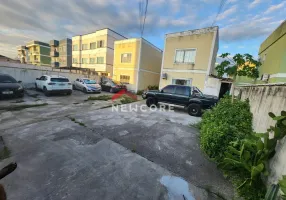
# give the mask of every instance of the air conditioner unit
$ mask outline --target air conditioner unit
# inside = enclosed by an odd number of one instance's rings
[[[167,79],[167,73],[162,73],[162,79]]]
[[[269,76],[271,75],[264,73],[262,76],[261,80],[267,82],[269,80]]]

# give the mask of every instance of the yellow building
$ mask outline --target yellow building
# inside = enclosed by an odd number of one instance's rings
[[[99,75],[112,76],[113,69],[114,47],[114,42],[117,40],[127,39],[123,36],[110,29],[107,28],[105,29],[98,30],[92,33],[72,37],[72,46],[73,44],[72,53],[72,66],[82,68],[91,69],[99,72]]]
[[[50,49],[50,45],[47,43],[39,41],[29,41],[25,46],[21,46],[17,47],[18,52],[18,56],[21,62],[22,63],[26,63],[41,66],[50,66],[51,64]]]
[[[161,64],[162,60],[162,51],[146,40],[142,38],[133,38],[115,42],[114,56],[113,77],[114,80],[119,81],[127,85],[127,89],[135,92],[146,89],[150,85],[159,85]]]
[[[218,96],[221,88],[221,80],[209,76],[214,74],[215,63],[218,50],[219,36],[219,27],[209,27],[207,28],[199,29],[167,34],[165,35],[165,43],[159,88],[161,89],[167,85],[171,84],[196,86],[197,87],[206,94]]]

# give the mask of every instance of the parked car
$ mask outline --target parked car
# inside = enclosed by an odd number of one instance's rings
[[[146,103],[149,108],[152,105],[156,105],[160,102],[177,105],[186,107],[188,111],[189,115],[196,116],[200,116],[202,112],[203,109],[207,109],[212,107],[213,106],[218,102],[218,98],[214,96],[208,95],[204,95],[197,87],[177,85],[169,85],[160,90],[150,90],[146,92],[146,99],[147,97]]]
[[[126,90],[126,86],[123,84],[119,82],[116,82],[112,80],[104,80],[101,82],[101,86],[103,91],[107,91],[113,93],[115,93],[121,90]]]
[[[0,97],[23,97],[24,95],[24,89],[22,85],[20,83],[22,82],[20,81],[17,82],[12,76],[5,74],[0,74]]]
[[[50,94],[57,93],[66,93],[67,95],[71,95],[72,93],[72,85],[68,78],[62,76],[52,75],[45,75],[38,78],[36,80],[35,86],[36,90],[42,90],[46,96],[49,96]]]
[[[94,92],[99,93],[101,92],[101,87],[95,80],[91,80],[87,78],[79,78],[81,79],[76,79],[76,81],[74,81],[73,85],[73,89],[77,89],[83,91],[85,93],[90,93]]]

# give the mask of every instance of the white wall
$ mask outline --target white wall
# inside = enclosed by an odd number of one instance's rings
[[[267,86],[253,86],[241,87],[237,88],[241,93],[241,99],[245,100],[248,98],[250,102],[251,110],[253,114],[253,127],[255,132],[261,133],[265,132],[270,126],[275,124],[275,121],[271,119],[268,115],[269,112],[273,112],[276,115],[280,115],[282,110],[286,110],[286,85],[274,86],[276,85],[269,85]],[[286,138],[285,138],[277,144],[276,153],[272,159],[270,163],[270,175],[268,178],[268,183],[277,183],[278,180],[282,178],[282,175],[286,175]]]
[[[221,86],[221,80],[216,78],[208,77],[205,82],[204,89],[203,93],[209,95],[213,95],[218,97],[219,95],[220,90]]]
[[[0,62],[0,73],[7,74],[11,75],[13,77],[18,81],[22,81],[23,85],[26,87],[34,87],[34,85],[36,78],[38,78],[43,75],[58,75],[67,77],[72,82],[78,78],[84,77],[88,77],[92,79],[99,80],[99,76],[93,75],[82,74],[79,70],[78,73],[72,73],[68,70],[53,69],[52,67],[37,66],[25,64],[16,63],[4,62]]]

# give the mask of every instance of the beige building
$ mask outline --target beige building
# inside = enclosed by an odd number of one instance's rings
[[[114,48],[114,42],[118,40],[127,39],[123,36],[110,29],[106,28],[107,29],[102,29],[92,33],[72,37],[72,66],[75,67],[90,69],[94,70],[100,74],[98,75],[103,75],[112,77],[113,68]]]
[[[119,81],[127,85],[127,89],[135,92],[146,89],[150,85],[159,85],[161,65],[162,59],[162,50],[158,48],[146,40],[142,38],[133,38],[115,42],[114,55],[113,78],[114,80]]]
[[[171,84],[184,85],[196,86],[202,91],[207,94],[218,96],[220,91],[221,81],[218,79],[210,77],[214,72],[219,40],[219,27],[210,27],[201,29],[185,31],[181,32],[166,34],[165,39],[165,44],[162,65],[160,82],[159,89]]]

